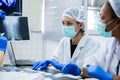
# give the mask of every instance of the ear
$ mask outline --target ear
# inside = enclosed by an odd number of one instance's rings
[[[81,23],[80,21],[79,26],[81,30],[84,26],[84,23],[82,22]]]

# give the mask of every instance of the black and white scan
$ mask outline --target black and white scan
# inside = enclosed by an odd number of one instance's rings
[[[4,36],[7,37],[8,40],[29,40],[29,34],[28,21],[27,17],[23,17],[13,16],[6,16],[6,18],[2,20],[0,20],[0,33],[4,33],[3,37]]]

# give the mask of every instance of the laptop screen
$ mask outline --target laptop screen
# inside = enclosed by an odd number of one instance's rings
[[[2,20],[0,20],[0,33],[4,33],[5,35],[3,36],[6,36],[8,40],[16,40],[14,41],[18,40],[16,41],[21,40],[29,40],[29,32],[28,25],[28,21],[27,17],[22,17],[18,16],[20,17],[16,16],[6,16],[6,18]]]

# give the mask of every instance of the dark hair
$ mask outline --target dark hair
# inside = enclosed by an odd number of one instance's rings
[[[111,6],[112,5],[108,2],[110,1],[106,1],[106,3],[105,3],[111,10],[112,15],[112,19],[117,18],[118,18],[113,9]]]

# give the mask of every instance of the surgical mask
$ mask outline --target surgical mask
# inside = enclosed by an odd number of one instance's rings
[[[75,37],[77,33],[75,30],[75,27],[73,26],[63,26],[63,32],[66,37],[71,38]]]
[[[114,28],[110,31],[108,32],[105,31],[105,30],[107,26],[107,25],[111,23],[112,21],[116,20],[114,19],[109,22],[108,23],[108,24],[105,24],[100,22],[97,24],[97,30],[99,31],[100,35],[105,36],[103,37],[110,38],[112,35],[112,31]]]

